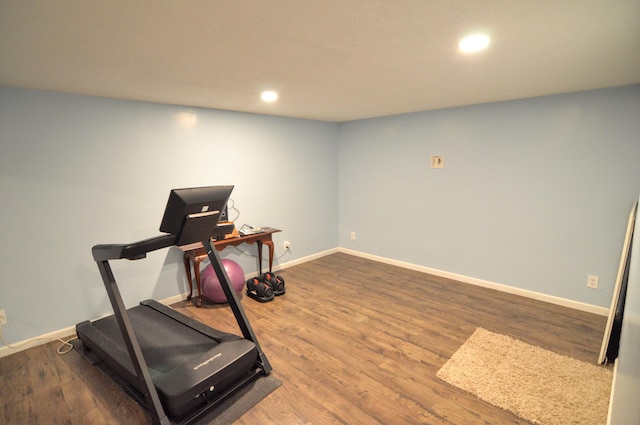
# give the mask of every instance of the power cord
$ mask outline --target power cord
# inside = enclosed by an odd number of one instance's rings
[[[61,355],[67,354],[68,353],[74,349],[74,347],[70,342],[78,338],[77,337],[77,336],[71,338],[67,340],[58,339],[61,343],[61,345],[57,348],[56,352]]]
[[[240,211],[235,206],[235,202],[233,199],[229,198],[229,202],[231,202],[231,206],[227,206],[228,208],[228,210],[232,210],[236,212],[237,213],[236,217],[232,220],[229,215],[227,220],[232,222],[236,222],[240,216]]]
[[[35,337],[22,342],[17,344],[11,344],[7,342],[4,338],[2,334],[2,329],[0,326],[0,342],[7,347],[11,349],[20,349],[35,341],[59,341],[61,344],[56,351],[58,354],[63,355],[73,350],[73,346],[70,342],[78,338],[77,336],[66,340],[59,338]]]
[[[275,260],[279,260],[288,254],[290,255],[291,253],[291,248],[288,249],[283,251],[281,254],[274,258]],[[275,235],[276,239],[275,244],[276,247],[280,247],[281,245],[280,246],[279,234],[277,234]]]
[[[237,215],[231,220],[230,213],[227,220],[236,223],[240,216],[240,210],[235,207],[235,201],[231,198],[229,198],[227,206],[229,210],[235,211]],[[257,258],[257,255],[250,254],[242,250],[235,246],[234,247],[238,253],[250,257]],[[274,259],[279,260],[286,255],[290,253],[290,249],[285,251]],[[279,246],[279,235],[276,235],[276,246]],[[229,207],[229,202],[231,204]]]
[[[236,246],[233,246],[235,250],[242,255],[253,258],[258,258],[258,256],[247,252],[242,250]],[[279,255],[274,258],[274,260],[279,260],[288,254],[291,254],[291,249],[287,250],[286,250]],[[279,235],[276,235],[276,240],[274,245],[278,247],[280,246],[279,243]]]

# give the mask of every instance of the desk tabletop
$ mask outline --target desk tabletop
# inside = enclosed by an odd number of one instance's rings
[[[222,240],[214,240],[212,245],[219,247],[229,245],[238,245],[242,243],[250,243],[261,240],[270,239],[273,233],[281,232],[282,230],[268,227],[264,227],[262,232],[241,236],[241,235],[228,237]],[[202,242],[198,242],[190,244],[177,247],[185,252],[203,248]]]

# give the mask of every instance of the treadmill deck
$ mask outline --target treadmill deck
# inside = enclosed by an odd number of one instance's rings
[[[127,311],[153,382],[168,414],[174,417],[183,416],[199,405],[208,403],[223,395],[227,388],[251,373],[257,361],[257,350],[253,342],[235,335],[218,331],[153,300],[147,300]],[[85,348],[92,351],[113,370],[137,390],[142,391],[115,316],[111,315],[93,322],[85,321],[76,325],[76,331]]]

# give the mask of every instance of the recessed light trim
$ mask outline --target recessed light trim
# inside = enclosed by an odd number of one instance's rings
[[[269,103],[274,102],[278,99],[278,93],[274,91],[269,90],[261,92],[261,97],[262,101],[267,102]]]
[[[475,53],[481,51],[485,49],[489,46],[490,42],[490,38],[486,35],[481,33],[476,33],[461,39],[458,45],[458,50],[463,53]]]

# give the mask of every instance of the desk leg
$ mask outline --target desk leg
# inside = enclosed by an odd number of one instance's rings
[[[194,259],[194,269],[196,284],[197,284],[198,296],[196,300],[196,307],[201,307],[203,303],[202,287],[201,283],[200,264],[204,258],[200,258],[196,256]]]
[[[187,300],[191,300],[193,291],[193,285],[191,271],[191,257],[189,254],[185,253],[183,256],[183,260],[188,283],[189,281],[190,291],[187,297]]]
[[[256,241],[256,242],[258,253],[258,266],[259,274],[257,275],[261,276],[262,274],[261,268],[262,262],[262,243],[260,240]]]
[[[264,241],[264,245],[265,244],[268,246],[269,250],[269,272],[272,272],[272,267],[274,252],[274,244],[272,240],[268,240],[270,241]]]

